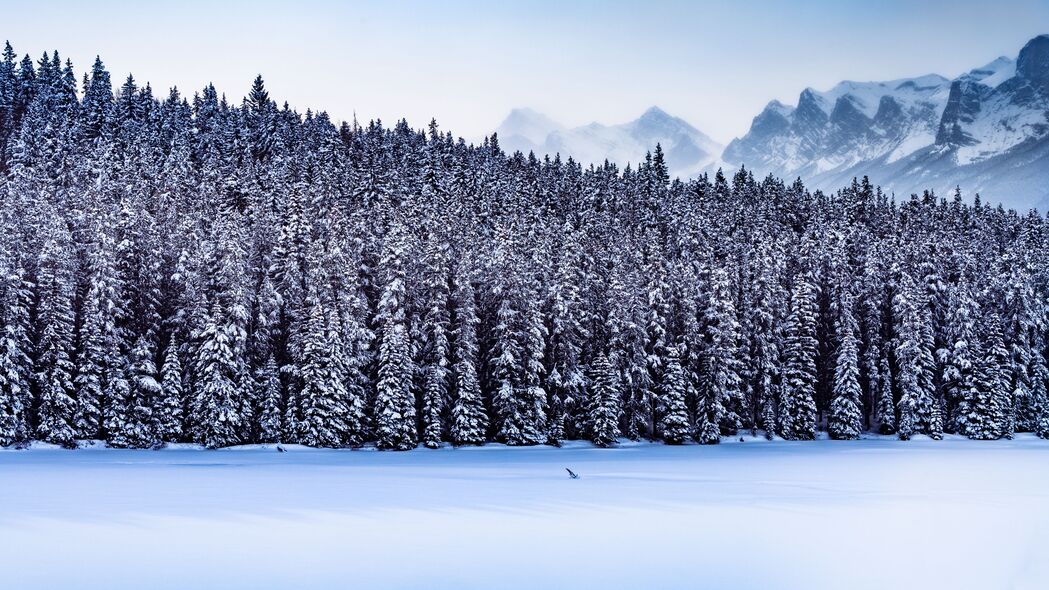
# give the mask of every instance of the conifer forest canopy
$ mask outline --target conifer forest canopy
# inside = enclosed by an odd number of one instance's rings
[[[1049,438],[1049,224],[1040,214],[996,207],[1002,195],[887,195],[863,178],[832,193],[807,190],[801,179],[754,178],[749,172],[671,180],[661,147],[635,166],[581,166],[573,160],[503,152],[495,135],[474,146],[436,126],[413,130],[406,121],[334,124],[323,111],[300,113],[271,99],[260,76],[244,100],[229,100],[211,85],[191,95],[159,93],[129,77],[115,85],[99,59],[81,79],[58,53],[20,60],[8,44],[0,67],[0,445],[40,440],[71,447],[86,438],[121,447],[155,447],[166,442],[195,442],[211,448],[258,442],[393,449],[497,441],[519,446],[585,439],[605,447],[625,438],[711,443],[746,430],[789,439],[856,438],[865,432],[937,438],[948,432],[988,440],[1030,431]]]

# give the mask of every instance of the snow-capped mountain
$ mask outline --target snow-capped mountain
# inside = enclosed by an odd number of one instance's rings
[[[809,186],[831,190],[843,186],[855,176],[866,175],[885,188],[903,194],[930,188],[942,193],[960,185],[967,194],[979,192],[985,199],[1021,209],[1036,207],[1044,212],[1049,204],[1049,34],[1032,39],[1014,60],[1003,56],[952,81],[937,75],[882,82],[842,82],[825,93],[806,88],[800,95],[797,106],[787,106],[773,100],[754,120],[748,134],[729,143],[721,159],[733,166],[744,165],[762,175],[769,173],[786,178],[801,176]]]
[[[530,150],[538,153],[549,135],[556,132],[564,131],[565,127],[543,114],[528,108],[517,108],[512,111],[501,124],[497,130],[501,146],[510,152],[519,150],[527,154]]]
[[[605,159],[623,166],[629,163],[636,164],[644,159],[646,153],[654,149],[657,143],[663,147],[671,175],[686,177],[696,173],[711,164],[721,152],[722,146],[682,119],[670,115],[657,107],[652,107],[634,121],[616,125],[606,125],[595,123],[573,128],[567,128],[544,115],[529,109],[514,109],[497,129],[500,145],[509,152],[520,150],[524,153],[534,151],[538,156],[559,154],[563,157],[570,156],[585,165],[592,163],[601,164]]]

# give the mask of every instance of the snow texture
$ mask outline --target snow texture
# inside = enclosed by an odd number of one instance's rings
[[[609,450],[572,442],[562,449],[490,446],[401,453],[318,450],[289,446],[280,454],[270,444],[206,452],[184,445],[159,452],[103,449],[71,452],[37,444],[31,451],[0,451],[1,526],[0,565],[7,588],[36,589],[333,588],[766,588],[810,590],[848,588],[1037,589],[1049,578],[1049,546],[1043,538],[1049,524],[1049,444],[1026,434],[1013,440],[984,443],[948,436],[945,441],[873,439],[795,443],[754,438],[713,446],[668,446],[628,443]],[[569,479],[566,466],[581,476]]]

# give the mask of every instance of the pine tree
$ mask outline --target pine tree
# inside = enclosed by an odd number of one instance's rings
[[[428,448],[438,448],[442,440],[444,428],[442,420],[449,395],[450,370],[449,349],[449,302],[448,281],[445,271],[445,254],[442,248],[431,241],[427,253],[426,289],[427,307],[424,313],[423,324],[425,332],[425,345],[422,384],[421,420],[422,424],[422,443]]]
[[[271,354],[261,368],[256,377],[256,385],[259,391],[257,396],[260,401],[259,416],[259,441],[265,443],[274,443],[283,441],[283,430],[281,406],[282,400],[282,387],[278,365]]]
[[[238,432],[241,425],[241,418],[235,370],[234,343],[229,331],[218,324],[222,314],[217,305],[210,309],[204,326],[197,339],[199,343],[194,364],[197,381],[194,386],[195,399],[193,409],[195,414],[193,422],[196,427],[195,439],[209,448],[216,448],[236,444],[239,440]]]
[[[523,309],[522,337],[524,362],[522,379],[516,394],[520,402],[519,407],[523,420],[522,436],[524,444],[540,444],[550,441],[547,415],[548,397],[543,385],[546,330],[535,290],[526,295],[526,303]]]
[[[666,403],[660,400],[662,376],[668,356],[667,321],[668,314],[666,296],[668,288],[662,254],[654,244],[655,238],[650,235],[647,239],[647,283],[644,288],[645,305],[645,337],[644,356],[647,375],[637,391],[637,399],[632,402],[633,409],[632,416],[635,423],[631,427],[631,431],[654,439],[658,435],[656,422],[658,417],[657,407]]]
[[[411,388],[413,369],[411,361],[409,337],[406,324],[405,309],[407,305],[406,296],[404,260],[407,250],[406,236],[403,229],[398,224],[388,234],[380,266],[385,272],[385,282],[379,303],[378,318],[381,334],[377,389],[375,407],[376,435],[380,449],[407,450],[416,447],[415,403]]]
[[[29,437],[30,383],[32,375],[32,367],[29,357],[29,308],[31,295],[24,271],[13,256],[9,244],[4,244],[4,248],[0,248],[0,316],[0,447],[23,441]]]
[[[968,404],[971,399],[976,363],[974,358],[979,348],[976,333],[976,305],[966,286],[959,285],[955,290],[951,299],[951,311],[949,319],[950,340],[947,350],[946,368],[944,373],[945,385],[945,396],[948,405],[953,411],[947,423],[949,430],[955,432],[965,432],[965,419],[969,411]]]
[[[41,228],[45,232],[37,264],[38,271],[37,282],[37,352],[35,377],[38,390],[37,417],[37,434],[42,440],[68,447],[75,447],[75,402],[72,396],[74,366],[72,361],[74,320],[72,312],[74,291],[72,266],[70,258],[71,240],[67,229],[59,219]]]
[[[585,406],[584,401],[588,384],[581,358],[583,343],[588,335],[584,326],[584,304],[581,293],[584,281],[583,268],[585,249],[582,243],[583,239],[569,223],[561,230],[565,235],[565,241],[548,294],[549,333],[545,387],[550,397],[550,441],[556,445],[568,435],[575,435],[577,429],[573,419],[577,406]]]
[[[153,408],[153,429],[158,441],[166,442],[179,441],[182,437],[183,406],[185,397],[183,369],[178,351],[178,343],[173,338],[168,344],[161,368],[160,394],[156,396]]]
[[[509,298],[505,298],[500,302],[495,315],[495,324],[492,330],[493,341],[490,374],[495,386],[492,396],[493,416],[496,428],[496,439],[507,444],[516,445],[525,443],[523,418],[516,393],[518,387],[520,366],[524,361],[523,349],[517,339],[515,331],[520,315]]]
[[[83,438],[106,438],[114,418],[116,404],[114,398],[123,396],[126,391],[125,360],[130,350],[124,327],[127,312],[123,296],[125,289],[114,265],[114,244],[107,224],[97,229],[97,240],[90,252],[88,261],[89,273],[88,278],[89,286],[81,309],[80,348],[77,359],[76,396],[77,402],[76,425],[78,435]]]
[[[894,302],[894,315],[899,321],[896,353],[899,364],[899,384],[901,395],[898,405],[900,414],[898,435],[901,440],[905,440],[916,434],[925,434],[938,439],[942,434],[942,418],[935,398],[931,373],[933,369],[933,343],[931,337],[927,303],[918,293],[914,285],[906,285],[896,296]]]
[[[852,310],[853,304],[851,296],[846,293],[842,295],[838,305],[839,313],[836,323],[836,338],[838,345],[835,368],[831,410],[828,425],[828,432],[833,439],[857,439],[862,429],[862,416],[860,408],[861,391],[859,382],[858,353],[856,334],[858,329]]]
[[[1049,438],[1049,369],[1041,355],[1036,355],[1037,359],[1032,375],[1032,397],[1035,403],[1036,413],[1035,432],[1039,437],[1044,439]]]
[[[696,413],[699,443],[710,444],[719,442],[721,432],[732,436],[741,426],[740,416],[745,406],[739,373],[739,327],[726,273],[721,268],[712,273],[711,282],[712,287],[705,312],[706,318],[706,330],[709,334],[703,361],[702,377],[699,386],[699,396]]]
[[[454,283],[455,321],[454,338],[452,346],[454,363],[453,368],[455,397],[452,408],[451,439],[457,445],[481,444],[485,441],[488,424],[488,418],[482,401],[480,384],[477,372],[478,348],[476,332],[479,321],[477,316],[474,290],[464,262],[459,265]]]
[[[590,380],[593,389],[590,397],[591,401],[588,416],[588,430],[591,441],[596,445],[602,447],[614,446],[619,436],[619,428],[621,391],[618,375],[606,356],[602,354],[591,365],[591,376]]]
[[[319,447],[338,447],[342,445],[346,428],[344,417],[346,413],[345,401],[347,394],[345,387],[345,377],[339,370],[330,346],[338,341],[329,330],[330,316],[325,307],[316,297],[311,297],[311,303],[303,346],[301,374],[303,385],[301,392],[302,418],[299,424],[299,438],[304,444]]]
[[[809,440],[815,438],[816,426],[816,409],[814,400],[815,362],[817,342],[815,337],[817,314],[815,295],[810,276],[803,275],[796,277],[790,300],[790,311],[785,323],[784,334],[782,381],[780,396],[780,435],[786,440]]]
[[[128,371],[129,390],[125,398],[117,403],[123,402],[122,419],[116,429],[111,433],[110,444],[117,447],[146,448],[154,446],[159,441],[154,430],[156,417],[152,414],[162,388],[156,379],[156,371],[153,355],[152,347],[146,338],[139,336],[134,343],[131,352],[131,361]]]
[[[983,326],[984,340],[982,344],[985,352],[976,369],[973,386],[969,391],[969,396],[965,401],[964,432],[969,438],[986,440],[997,439],[1009,434],[1007,414],[1011,411],[1011,401],[1009,397],[1009,353],[1005,346],[1000,321],[995,317],[990,317]]]
[[[660,418],[659,431],[665,443],[674,445],[683,443],[690,435],[692,427],[689,422],[686,401],[686,383],[684,370],[680,363],[679,354],[676,350],[672,350],[668,356],[660,388]]]
[[[884,434],[894,434],[897,428],[896,405],[894,401],[893,386],[893,378],[887,357],[882,357],[879,366],[879,377],[878,382],[880,386],[878,393],[876,412],[879,424],[879,433]]]

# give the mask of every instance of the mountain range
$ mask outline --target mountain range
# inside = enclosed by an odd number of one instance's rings
[[[533,151],[537,154],[560,154],[586,164],[600,164],[606,159],[624,166],[630,163],[637,165],[658,142],[664,150],[668,167],[674,175],[685,177],[697,174],[714,163],[723,150],[722,146],[682,119],[670,115],[658,107],[652,107],[635,120],[617,125],[605,125],[598,123],[569,128],[536,111],[526,108],[514,109],[496,130],[501,144],[508,152],[519,151],[526,153]]]
[[[633,122],[612,126],[594,124],[568,129],[529,109],[515,109],[498,129],[504,148],[571,155],[582,162],[638,162],[658,142],[663,145],[672,174],[685,177],[723,167],[727,173],[743,165],[760,177],[769,173],[788,180],[800,176],[809,187],[832,191],[863,175],[900,196],[930,188],[944,195],[959,185],[968,196],[979,192],[985,200],[1024,210],[1034,207],[1044,212],[1049,208],[1049,34],[1028,41],[1016,58],[1000,57],[952,80],[936,74],[879,82],[843,81],[825,92],[809,88],[802,91],[795,106],[773,100],[753,120],[749,131],[723,148],[686,122],[654,107]]]

